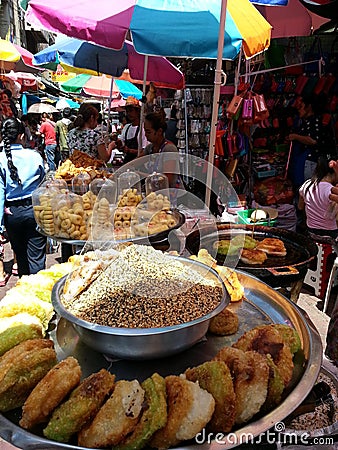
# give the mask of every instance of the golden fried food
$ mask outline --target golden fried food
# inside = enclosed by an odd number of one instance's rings
[[[233,313],[230,309],[224,308],[220,313],[213,317],[210,321],[208,331],[214,334],[223,336],[228,335],[234,334],[238,331],[239,325],[239,320],[237,314]]]
[[[80,383],[81,375],[81,369],[77,360],[73,357],[69,357],[60,362],[47,373],[36,386],[25,401],[22,411],[22,417],[19,423],[24,429],[31,429],[36,425],[47,421],[49,417],[54,410],[76,386]]]
[[[294,354],[301,349],[301,342],[300,337],[297,331],[293,328],[285,324],[272,324],[272,327],[277,330],[283,340],[284,344],[288,346],[289,347],[292,354]]]
[[[260,250],[272,256],[285,256],[287,252],[283,241],[279,239],[273,238],[266,238],[257,244],[256,249]]]
[[[100,371],[91,375],[83,380],[79,386],[74,389],[70,395],[69,399],[62,403],[55,409],[47,426],[43,431],[44,436],[50,439],[61,442],[68,442],[72,435],[78,432],[89,422],[93,419],[106,399],[111,393],[114,387],[115,376],[111,374],[105,369],[101,369]]]
[[[46,339],[37,338],[35,339],[29,339],[21,342],[14,346],[3,355],[0,359],[0,381],[1,381],[6,372],[7,368],[8,367],[15,364],[18,359],[25,353],[29,352],[33,350],[37,350],[45,348],[54,348],[54,344],[52,340]]]
[[[209,361],[197,367],[187,369],[185,372],[186,377],[189,381],[198,382],[199,386],[209,392],[213,397],[215,401],[215,409],[211,419],[207,426],[208,430],[215,432],[230,432],[233,426],[235,419],[235,401],[236,399],[232,380],[229,368],[223,361]]]
[[[269,411],[275,407],[281,402],[282,394],[285,388],[283,379],[279,371],[270,354],[267,354],[266,356],[269,369],[269,377],[267,398],[262,408],[265,411]]]
[[[238,424],[244,423],[251,419],[261,408],[267,397],[269,373],[269,368],[265,357],[256,352],[251,351],[247,352],[231,347],[223,347],[213,359],[223,361],[229,368],[233,379],[235,395],[236,395],[236,408],[235,423]]]
[[[243,249],[240,256],[241,261],[245,263],[246,264],[253,265],[258,264],[262,264],[266,261],[267,257],[266,253],[256,247],[255,249]]]
[[[166,386],[168,409],[168,414],[167,421],[164,427],[155,433],[150,442],[150,446],[161,449],[168,448],[177,444],[182,441],[190,439],[203,429],[210,420],[213,414],[215,406],[215,399],[205,390],[200,388],[198,384],[187,380],[182,377],[172,375],[165,378]]]
[[[167,420],[166,382],[159,374],[155,373],[151,377],[146,379],[141,385],[145,392],[145,405],[146,405],[141,417],[134,430],[127,438],[115,447],[115,450],[140,450],[146,446],[156,431],[161,429],[166,424]]]
[[[78,436],[78,445],[81,446],[95,448],[103,448],[115,446],[121,442],[128,435],[133,432],[138,422],[144,400],[144,391],[137,380],[130,381],[120,380],[116,384],[112,395],[101,408],[91,423],[86,427],[81,430]]]
[[[12,348],[21,342],[31,339],[43,338],[43,331],[41,321],[36,317],[26,313],[21,313],[13,316],[0,319],[0,357]]]
[[[283,338],[282,338],[277,329],[275,329],[273,325],[261,325],[263,326],[258,326],[247,332],[235,343],[234,342],[233,347],[241,349],[244,351],[253,350],[265,355],[270,354],[274,362],[277,366],[281,376],[282,376],[285,386],[291,381],[294,366],[291,352],[288,346],[284,344]]]
[[[7,369],[0,383],[0,411],[8,411],[22,406],[32,390],[37,384],[56,363],[57,363],[55,351],[51,348],[44,348],[25,352],[18,357],[14,364],[6,365]]]
[[[209,267],[216,268],[217,264],[217,261],[209,254],[208,250],[204,249],[200,249],[198,252],[197,256],[195,255],[191,255],[189,258],[203,263],[209,266]]]
[[[237,274],[234,270],[229,268],[225,266],[221,266],[217,265],[215,269],[218,273],[222,279],[228,292],[230,296],[230,302],[236,302],[245,299],[244,287],[240,282]]]

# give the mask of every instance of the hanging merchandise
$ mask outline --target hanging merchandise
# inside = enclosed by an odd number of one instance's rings
[[[242,118],[244,122],[251,122],[253,118],[253,101],[251,93],[249,91],[248,96],[248,97],[244,99],[243,103],[242,114]]]
[[[317,61],[323,60],[324,66],[328,62],[329,56],[327,52],[324,53],[322,49],[321,39],[317,36],[314,40],[309,50],[305,53],[304,57],[304,61],[314,61],[304,66],[305,73],[319,73],[319,67],[321,63]]]
[[[296,85],[295,90],[294,89],[295,94],[300,95],[302,94],[303,90],[309,79],[309,77],[304,74],[303,74],[299,76],[296,81]]]
[[[244,99],[244,93],[243,93],[239,95],[235,95],[230,102],[226,109],[227,116],[229,119],[233,119],[238,116],[241,110],[243,101]]]

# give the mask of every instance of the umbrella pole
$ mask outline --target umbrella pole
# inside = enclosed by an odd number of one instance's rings
[[[224,74],[222,70],[222,65],[224,42],[225,25],[226,17],[227,0],[222,0],[218,40],[218,46],[216,68],[215,72],[213,106],[209,142],[209,148],[207,172],[205,204],[209,209],[214,163],[215,144],[216,134],[216,129],[218,118],[218,108],[220,93],[220,87],[222,83],[221,79]]]
[[[140,116],[140,125],[138,139],[139,149],[139,153],[142,149],[142,143],[143,129],[143,125],[145,113],[145,104],[146,86],[147,80],[148,60],[148,55],[145,55],[144,64],[143,82],[142,97],[142,102]]]
[[[108,126],[110,126],[111,110],[112,95],[113,91],[114,77],[111,78],[110,91],[109,97],[108,112]]]

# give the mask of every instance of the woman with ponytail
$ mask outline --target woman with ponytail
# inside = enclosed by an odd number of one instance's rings
[[[13,250],[17,257],[18,271],[18,276],[33,274],[45,268],[46,252],[46,238],[36,231],[37,225],[34,216],[32,202],[32,193],[39,186],[45,175],[44,162],[39,153],[33,149],[23,148],[22,144],[24,137],[24,126],[21,121],[15,118],[8,118],[1,124],[1,136],[3,143],[3,150],[0,154],[0,237],[5,227]],[[6,206],[6,214],[3,213]]]

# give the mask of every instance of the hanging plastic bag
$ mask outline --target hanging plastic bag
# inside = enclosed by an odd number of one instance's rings
[[[244,99],[243,95],[235,95],[230,102],[226,109],[227,117],[230,119],[234,118],[240,111],[242,107],[242,104]]]

